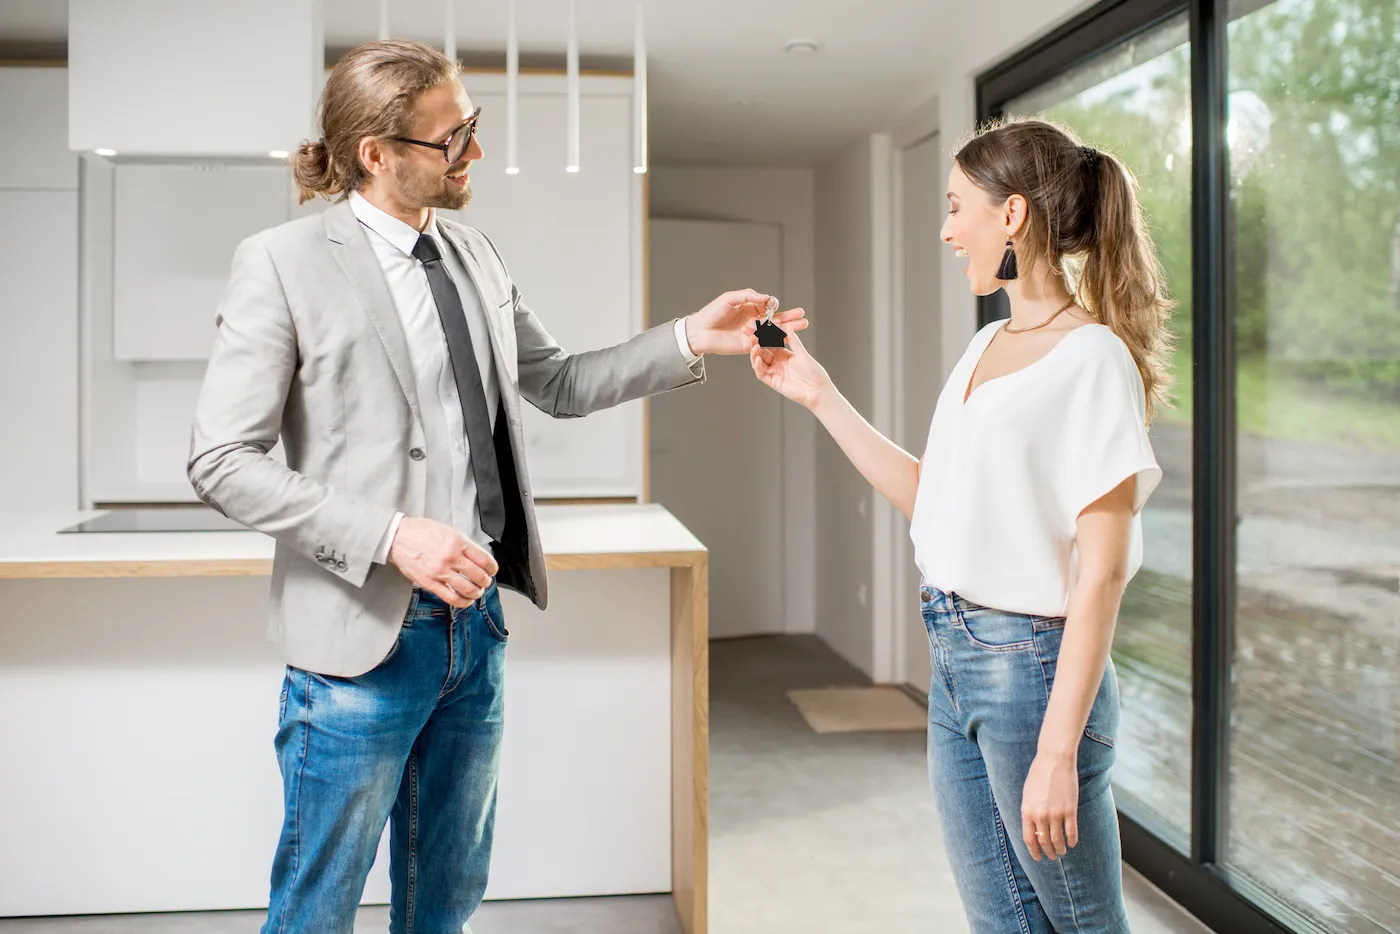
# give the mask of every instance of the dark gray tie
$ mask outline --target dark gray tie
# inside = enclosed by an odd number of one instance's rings
[[[430,235],[419,236],[412,255],[423,263],[445,335],[466,430],[471,467],[476,483],[478,507],[483,530],[495,542],[503,541],[506,522],[506,510],[489,411],[483,381],[458,290],[444,262],[437,244]]]

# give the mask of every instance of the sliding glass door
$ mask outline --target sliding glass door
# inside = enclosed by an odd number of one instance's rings
[[[1124,821],[1125,854],[1153,880],[1222,933],[1400,934],[1400,1],[1390,0],[1107,0],[978,78],[979,116],[1042,114],[1120,156],[1135,174],[1176,306],[1176,398],[1151,429],[1165,478],[1144,513],[1145,564],[1125,596],[1114,651],[1124,705],[1115,788]]]
[[[1332,931],[1400,932],[1400,424],[1400,5],[1393,0],[1281,0],[1231,5],[1228,39],[1230,177],[1238,510],[1233,697],[1230,712],[1228,826],[1223,863],[1237,879]]]

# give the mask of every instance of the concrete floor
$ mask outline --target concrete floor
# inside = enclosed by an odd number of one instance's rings
[[[776,932],[850,934],[959,934],[968,930],[942,846],[926,774],[924,733],[818,735],[810,730],[785,695],[786,690],[865,683],[863,677],[814,636],[719,641],[711,646],[711,913],[713,934],[772,934]],[[1125,865],[1129,912],[1134,934],[1205,934],[1208,930]]]
[[[711,662],[711,934],[959,934],[967,929],[945,858],[927,785],[923,733],[823,735],[813,733],[785,697],[786,689],[863,683],[860,676],[814,636],[735,640],[713,644]],[[473,920],[474,934],[681,934],[669,896],[486,903]],[[0,920],[0,934],[257,934],[264,912],[214,912],[210,913]],[[1207,934],[1206,930],[1129,869],[1124,868],[1134,934]],[[387,928],[387,908],[362,908],[354,934],[381,932]]]

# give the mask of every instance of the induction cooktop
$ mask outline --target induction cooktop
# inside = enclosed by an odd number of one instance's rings
[[[249,531],[246,527],[207,507],[193,507],[141,508],[119,508],[61,530],[62,533],[143,532],[180,532]]]

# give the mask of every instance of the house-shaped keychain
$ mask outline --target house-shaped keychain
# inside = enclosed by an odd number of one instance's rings
[[[772,317],[778,307],[778,301],[776,297],[770,297],[766,309],[766,317],[755,322],[756,326],[755,333],[760,347],[775,349],[781,349],[786,348],[786,334],[780,327],[772,322]]]

